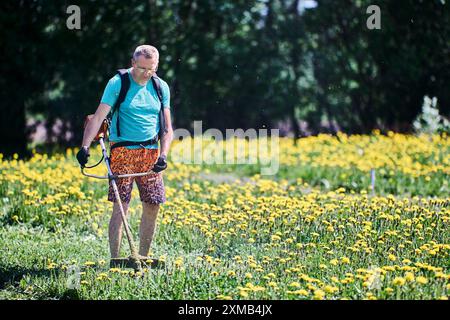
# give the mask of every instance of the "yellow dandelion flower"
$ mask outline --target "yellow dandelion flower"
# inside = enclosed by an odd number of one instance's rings
[[[406,272],[405,274],[405,278],[407,282],[413,282],[415,279],[414,274],[411,272]]]
[[[388,257],[389,260],[392,261],[396,261],[397,259],[395,255],[391,254],[389,254]]]
[[[314,292],[314,294],[313,298],[317,300],[321,300],[324,299],[325,295],[325,292],[319,289],[317,289]]]
[[[402,262],[404,264],[408,264],[408,265],[412,263],[412,261],[408,259],[403,259]]]
[[[393,285],[399,286],[403,286],[405,284],[406,280],[404,278],[400,277],[397,277],[393,279],[393,282],[392,280]]]
[[[174,263],[175,267],[179,267],[183,265],[183,260],[179,258],[175,260]]]
[[[420,284],[426,284],[428,283],[428,279],[422,276],[418,276],[416,279],[416,282]]]
[[[271,238],[272,241],[277,241],[281,240],[281,237],[277,235],[272,235]]]
[[[332,294],[339,291],[339,289],[337,287],[328,285],[324,287],[324,291],[327,293],[331,293]]]
[[[52,262],[47,265],[47,269],[51,270],[56,268],[57,266],[57,264]]]
[[[299,290],[292,291],[292,293],[298,295],[305,296],[309,295],[309,292],[307,290],[303,289],[299,289]]]
[[[330,265],[331,264],[335,266],[338,264],[338,260],[337,259],[333,259],[330,261]]]

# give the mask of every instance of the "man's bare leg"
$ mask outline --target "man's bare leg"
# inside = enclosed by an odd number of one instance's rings
[[[147,256],[151,245],[156,227],[157,217],[160,205],[158,204],[151,204],[142,202],[143,210],[142,218],[141,220],[139,232],[140,239],[139,254],[142,256]]]
[[[121,242],[122,236],[122,228],[123,224],[119,206],[117,202],[114,202],[112,216],[109,225],[109,242],[110,248],[111,258],[118,258],[119,256]],[[126,217],[128,210],[128,204],[122,202],[123,207]]]

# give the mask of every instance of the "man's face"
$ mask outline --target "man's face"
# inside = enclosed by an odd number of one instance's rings
[[[143,56],[139,56],[136,60],[132,59],[132,65],[135,71],[135,75],[136,75],[138,81],[148,81],[155,73],[157,69],[158,65],[158,59],[156,58],[147,59]]]

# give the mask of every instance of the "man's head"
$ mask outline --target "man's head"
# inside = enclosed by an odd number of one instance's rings
[[[132,62],[133,69],[133,73],[136,78],[137,82],[145,82],[149,80],[155,73],[157,69],[159,61],[159,54],[158,50],[154,47],[149,45],[141,45],[136,48],[133,55]]]

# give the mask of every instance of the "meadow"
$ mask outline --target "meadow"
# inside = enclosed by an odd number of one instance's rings
[[[35,153],[30,160],[4,159],[0,154],[0,299],[448,299],[450,292],[450,185],[450,141],[446,135],[408,135],[374,132],[370,135],[322,135],[300,139],[295,145],[291,138],[280,138],[279,172],[273,176],[261,176],[260,164],[232,165],[191,165],[170,162],[164,177],[167,199],[158,216],[158,227],[150,254],[165,262],[165,268],[144,269],[142,274],[129,269],[110,268],[107,234],[111,205],[106,199],[108,182],[82,176],[74,156],[78,149],[68,149],[63,153],[50,155]],[[134,185],[129,221],[136,238],[141,211],[137,189]],[[100,158],[99,148],[93,148],[90,161]],[[104,174],[106,170],[100,166],[90,172]],[[128,256],[127,244],[123,241],[122,256]],[[376,175],[372,188],[371,169]]]

